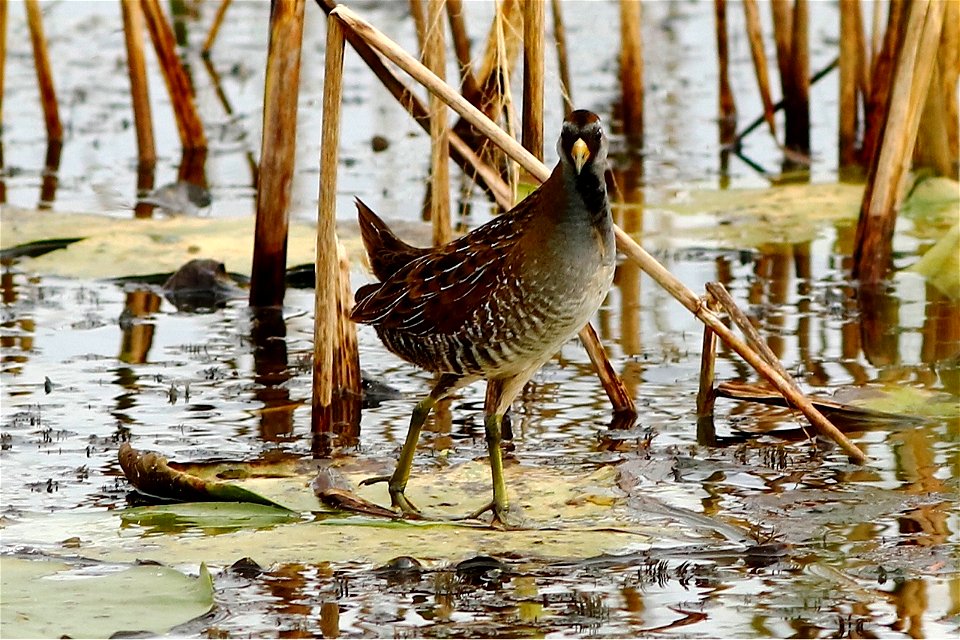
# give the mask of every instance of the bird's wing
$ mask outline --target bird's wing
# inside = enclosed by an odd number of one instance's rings
[[[514,241],[522,226],[517,215],[505,214],[467,235],[410,262],[382,283],[367,285],[357,291],[357,303],[351,314],[353,320],[387,329],[403,331],[411,335],[446,334],[456,333],[490,298],[500,286],[514,286],[517,245]]]

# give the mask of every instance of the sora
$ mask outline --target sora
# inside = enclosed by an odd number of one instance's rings
[[[387,480],[393,507],[410,514],[418,511],[404,494],[421,429],[434,404],[457,389],[480,379],[488,380],[484,423],[492,474],[493,500],[472,516],[491,510],[494,524],[503,524],[508,508],[500,446],[502,417],[530,377],[589,321],[612,286],[615,264],[615,246],[612,220],[604,179],[607,143],[598,117],[587,110],[573,111],[564,122],[557,147],[560,159],[548,180],[513,209],[440,248],[415,248],[401,241],[367,206],[357,201],[362,236],[377,282],[358,289],[352,320],[373,326],[386,347],[398,356],[440,376],[430,394],[416,405],[396,469],[392,476],[368,479],[365,484]]]

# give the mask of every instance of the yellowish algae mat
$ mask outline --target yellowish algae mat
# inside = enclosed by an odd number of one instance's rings
[[[312,475],[250,479],[237,483],[304,513],[304,520],[260,528],[218,527],[214,515],[197,525],[177,528],[136,524],[122,517],[126,511],[29,515],[4,527],[4,536],[55,555],[76,555],[112,563],[148,559],[171,565],[228,565],[246,556],[263,565],[290,562],[362,562],[380,564],[398,556],[411,555],[428,564],[448,564],[481,553],[560,559],[581,559],[602,554],[621,554],[647,549],[652,541],[684,543],[691,540],[679,531],[673,540],[667,528],[639,523],[628,512],[624,494],[616,488],[616,470],[608,467],[584,475],[550,468],[509,465],[505,473],[512,504],[516,505],[523,530],[496,531],[475,521],[459,523],[452,522],[402,521],[345,513],[322,513],[314,520],[307,512],[324,510],[310,487]],[[484,461],[473,461],[438,470],[415,470],[407,494],[427,515],[462,516],[489,501],[489,468]],[[360,488],[357,495],[382,505],[390,504],[384,484]],[[369,474],[340,470],[352,487]],[[79,546],[62,547],[66,534],[79,539]],[[166,513],[176,513],[176,506],[164,506]]]

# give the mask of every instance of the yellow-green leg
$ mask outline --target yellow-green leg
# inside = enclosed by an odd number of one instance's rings
[[[513,400],[539,364],[510,378],[488,380],[485,404],[485,432],[492,479],[492,501],[469,516],[475,518],[488,511],[492,512],[492,525],[503,527],[509,526],[507,518],[509,511],[509,502],[507,497],[501,446],[503,417]]]
[[[450,374],[443,374],[428,396],[417,403],[412,414],[406,437],[395,470],[391,476],[380,476],[363,480],[360,485],[367,485],[382,482],[387,482],[391,500],[391,506],[407,514],[419,513],[419,509],[405,496],[405,489],[411,473],[412,465],[421,431],[430,413],[439,400],[463,384],[462,377]]]

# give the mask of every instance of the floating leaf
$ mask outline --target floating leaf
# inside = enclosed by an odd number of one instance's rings
[[[121,218],[98,215],[21,209],[4,205],[0,217],[3,233],[1,242],[4,249],[37,242],[76,238],[78,229],[83,229],[85,237],[63,248],[35,258],[24,258],[26,268],[36,273],[81,278],[113,278],[175,271],[189,260],[200,257],[215,259],[224,263],[228,271],[249,274],[251,269],[255,220],[251,215],[238,218],[161,217],[146,219]],[[292,219],[290,223],[287,250],[288,264],[312,262],[315,250],[316,232],[314,225]],[[345,225],[339,232],[349,253],[359,255],[359,233]]]
[[[199,577],[192,578],[168,567],[152,565],[138,566],[120,569],[99,566],[77,567],[63,562],[5,557],[0,557],[0,581],[2,585],[3,605],[0,609],[0,634],[3,638],[23,637],[46,638],[69,637],[109,637],[120,632],[146,632],[153,635],[164,634],[174,627],[209,612],[213,606],[213,583],[206,566],[201,564]]]
[[[949,297],[955,300],[960,298],[960,224],[956,224],[935,243],[909,270],[918,273],[939,290]]]

